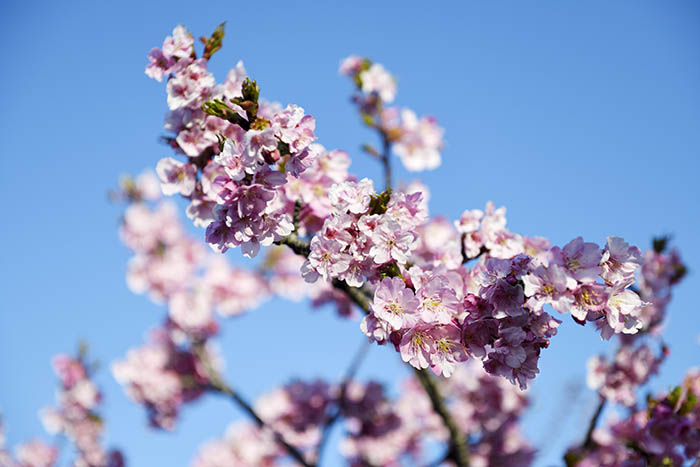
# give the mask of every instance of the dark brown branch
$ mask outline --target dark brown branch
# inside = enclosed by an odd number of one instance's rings
[[[489,251],[485,246],[482,246],[479,252],[474,257],[469,257],[466,252],[465,245],[465,240],[466,234],[463,233],[460,238],[461,244],[461,248],[462,264],[465,264],[470,261],[476,259],[485,254]]]
[[[286,237],[284,237],[275,243],[279,245],[286,245],[292,249],[296,254],[306,257],[308,257],[310,253],[310,243],[299,238],[295,231],[293,233]]]
[[[449,456],[455,463],[458,467],[465,467],[469,465],[469,454],[466,437],[457,426],[454,420],[448,410],[440,393],[437,385],[427,370],[419,370],[414,368],[414,373],[426,392],[430,399],[434,410],[441,418],[450,435],[450,449]]]
[[[592,437],[600,417],[606,404],[606,399],[600,396],[600,400],[596,409],[591,419],[587,430],[586,435],[582,444],[582,449],[587,450],[593,447],[595,442]]]
[[[201,344],[197,343],[192,345],[193,351],[204,365],[207,376],[209,382],[207,388],[212,391],[228,396],[256,422],[259,427],[270,430],[272,433],[276,442],[287,451],[289,455],[295,459],[301,465],[307,467],[315,467],[315,464],[309,463],[299,450],[284,440],[283,436],[266,424],[264,420],[258,415],[250,404],[244,399],[229,385],[222,379],[217,370],[213,368]]]

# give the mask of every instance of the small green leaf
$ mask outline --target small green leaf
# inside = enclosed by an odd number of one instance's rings
[[[391,196],[392,191],[391,188],[387,188],[385,191],[379,194],[371,196],[370,205],[370,214],[383,214],[386,212]]]

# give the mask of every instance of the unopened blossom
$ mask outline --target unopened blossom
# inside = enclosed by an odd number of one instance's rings
[[[168,196],[178,193],[184,196],[190,196],[195,189],[196,179],[196,174],[197,170],[194,165],[178,161],[170,157],[160,159],[155,171],[160,179],[163,193]]]
[[[376,93],[383,101],[388,103],[394,100],[397,90],[396,82],[393,76],[380,64],[374,63],[366,70],[361,72],[359,76],[362,83],[362,91],[366,93]]]

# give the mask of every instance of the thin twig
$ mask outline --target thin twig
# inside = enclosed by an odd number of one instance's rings
[[[335,411],[328,419],[323,427],[322,434],[317,450],[316,462],[319,464],[332,427],[342,414],[344,407],[344,402],[348,384],[352,381],[366,355],[371,345],[368,340],[364,340],[361,346],[356,353],[350,365],[346,371],[341,383]]]
[[[595,429],[605,406],[607,401],[605,398],[601,397],[600,398],[598,405],[590,421],[582,447],[585,451],[586,450],[590,449],[595,443],[592,437]]]
[[[462,264],[465,264],[470,261],[476,259],[485,254],[490,251],[484,246],[481,247],[479,252],[474,256],[471,257],[467,255],[466,250],[465,244],[466,234],[463,233],[460,238],[461,244],[461,248]]]
[[[384,171],[385,183],[385,190],[386,190],[392,187],[392,173],[390,156],[391,152],[391,142],[387,134],[383,131],[380,132],[382,140],[383,148],[381,156],[381,160]]]
[[[315,467],[315,464],[309,463],[298,449],[284,440],[283,436],[271,427],[258,415],[250,404],[244,399],[229,385],[222,379],[219,373],[211,364],[201,343],[194,343],[192,346],[193,351],[204,365],[208,381],[207,389],[228,396],[254,420],[260,428],[267,429],[271,431],[276,442],[288,452],[297,462],[306,467]]]

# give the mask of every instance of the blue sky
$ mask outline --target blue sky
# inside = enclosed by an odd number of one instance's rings
[[[700,325],[697,302],[700,224],[700,4],[689,1],[664,2],[640,1],[444,2],[438,10],[420,2],[111,2],[43,2],[28,0],[0,4],[0,49],[5,64],[0,79],[0,191],[5,219],[0,238],[5,246],[0,269],[0,379],[0,403],[11,444],[43,433],[37,409],[53,403],[55,380],[48,363],[52,354],[74,350],[80,337],[89,341],[92,355],[104,363],[97,379],[104,392],[109,442],[125,448],[131,467],[187,465],[202,441],[222,434],[229,422],[243,415],[226,401],[211,397],[184,410],[181,425],[173,434],[149,431],[141,408],[129,402],[106,368],[160,320],[165,310],[129,292],[123,280],[128,253],[116,237],[120,208],[109,204],[106,195],[121,173],[139,172],[170,152],[158,142],[166,107],[164,86],[143,75],[147,52],[182,22],[197,36],[210,33],[220,21],[228,21],[224,49],[215,55],[211,68],[219,80],[241,58],[267,99],[299,104],[317,118],[317,137],[327,147],[348,150],[355,174],[378,177],[376,164],[362,155],[358,147],[375,136],[362,128],[349,102],[350,83],[337,75],[338,60],[354,52],[380,61],[400,79],[397,103],[437,117],[447,136],[442,168],[419,176],[432,190],[431,211],[455,218],[466,208],[480,208],[489,200],[507,206],[510,229],[523,234],[546,236],[559,245],[577,236],[601,243],[609,234],[646,247],[654,234],[670,233],[690,267],[690,275],[676,291],[666,332],[673,354],[650,386],[657,391],[675,383],[698,360]],[[328,311],[312,312],[305,307],[274,300],[246,317],[226,322],[220,346],[227,360],[227,376],[249,399],[296,376],[338,378],[362,339],[357,324],[341,320]],[[584,433],[583,424],[595,401],[585,386],[574,400],[575,384],[584,385],[585,361],[593,352],[610,351],[591,328],[580,328],[567,319],[541,360],[541,374],[532,388],[533,405],[525,417],[525,434],[543,452],[536,465],[557,465],[564,447]],[[373,347],[359,375],[396,383],[406,372],[391,350]],[[243,263],[238,251],[227,254],[232,262]],[[414,178],[396,165],[400,179]]]

